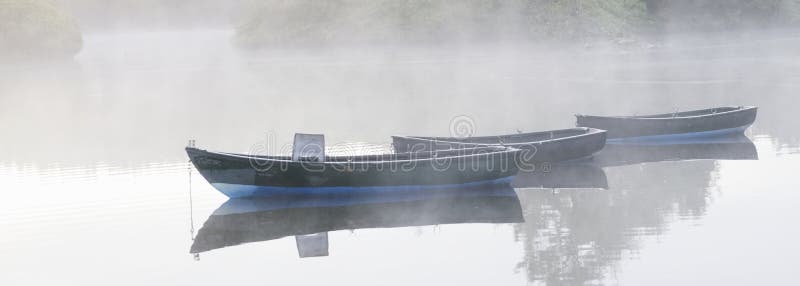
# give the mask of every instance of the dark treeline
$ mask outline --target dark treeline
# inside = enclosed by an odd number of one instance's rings
[[[399,1],[391,0],[336,0],[324,1],[304,0],[294,1],[269,0],[260,2],[244,19],[238,27],[238,42],[246,46],[256,46],[331,43],[409,43],[514,40],[568,39],[591,37],[621,36],[633,33],[645,24],[647,14],[645,4],[638,0],[589,1],[573,0],[561,1],[539,0],[416,0]]]
[[[796,0],[644,0],[649,16],[657,27],[661,29],[682,31],[701,30],[710,31],[743,28],[767,28],[777,26],[786,26],[800,24],[800,1]]]
[[[712,32],[794,26],[800,24],[800,0],[504,0],[235,0],[229,1],[188,0],[2,0],[0,12],[0,47],[5,55],[24,54],[72,55],[80,49],[80,33],[107,31],[236,27],[235,41],[243,47],[293,46],[302,45],[365,43],[386,44],[418,44],[422,43],[514,41],[583,43],[608,40],[615,41],[686,32]]]
[[[293,1],[269,0],[261,2],[240,22],[237,39],[242,45],[255,47],[274,45],[349,42],[404,43],[497,40],[560,41],[621,39],[651,36],[667,33],[707,32],[792,26],[800,23],[800,0],[602,0],[409,0],[405,1],[383,0],[335,0],[325,1],[301,0]]]

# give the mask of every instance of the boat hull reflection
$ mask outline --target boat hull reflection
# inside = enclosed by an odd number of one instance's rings
[[[604,170],[597,166],[587,163],[566,163],[549,166],[547,165],[537,168],[535,172],[519,172],[512,182],[512,186],[516,188],[534,188],[557,189],[608,189],[608,182]]]
[[[593,162],[600,166],[618,166],[652,162],[710,159],[715,160],[758,160],[758,155],[756,147],[750,139],[743,135],[667,143],[645,144],[619,144],[607,145],[604,150],[595,155]]]
[[[417,191],[400,193],[373,195],[347,195],[303,196],[238,199],[230,199],[218,208],[207,220],[199,231],[190,249],[190,253],[198,253],[247,243],[272,240],[290,236],[305,236],[347,229],[383,228],[466,223],[518,223],[524,221],[519,201],[516,194],[509,184],[487,184],[479,186],[466,186],[461,189],[449,191]],[[301,247],[301,242],[308,239],[298,238],[298,250],[303,258],[305,250],[314,247]],[[324,251],[314,251],[327,255],[327,237]]]

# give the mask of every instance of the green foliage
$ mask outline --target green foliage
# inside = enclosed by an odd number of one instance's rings
[[[634,34],[645,24],[646,12],[644,3],[639,0],[618,0],[606,1],[584,0],[534,0],[528,1],[525,13],[529,18],[529,26],[534,32],[529,34],[535,37],[558,38],[566,38],[571,39],[588,37],[593,38],[623,37]]]
[[[386,43],[407,43],[512,39],[519,38],[530,39],[543,38],[569,39],[589,37],[618,37],[632,34],[645,21],[646,11],[644,3],[639,0],[414,0],[333,0],[329,1],[311,0],[284,1],[280,0],[259,1],[259,5],[238,29],[237,41],[244,46],[286,45],[297,44],[351,42]]]
[[[783,11],[783,20],[789,25],[795,26],[800,25],[800,0],[784,0],[780,9]]]
[[[648,10],[655,21],[657,27],[670,31],[714,31],[738,29],[766,28],[776,26],[797,24],[800,16],[800,0],[645,0]]]
[[[0,58],[7,59],[12,58],[29,58],[70,57],[77,53],[82,47],[82,38],[78,26],[73,18],[47,0],[0,0]]]

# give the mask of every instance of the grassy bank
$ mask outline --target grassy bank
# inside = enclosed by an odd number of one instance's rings
[[[82,37],[74,18],[48,0],[0,0],[0,58],[5,60],[26,59],[61,58],[70,57],[79,52],[82,46]]]

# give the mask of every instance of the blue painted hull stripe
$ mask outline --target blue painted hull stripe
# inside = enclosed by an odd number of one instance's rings
[[[502,197],[517,198],[513,188],[508,186],[505,188],[485,189],[476,187],[449,191],[381,193],[377,194],[313,196],[297,196],[257,199],[259,198],[232,198],[214,211],[213,215],[226,215],[287,209],[333,207],[388,203],[412,202],[456,197],[463,198],[494,197]]]
[[[264,186],[218,183],[212,183],[211,185],[230,198],[256,197],[261,196],[288,195],[314,195],[337,194],[361,194],[402,192],[425,191],[441,191],[452,190],[460,188],[497,184],[510,184],[515,176],[511,176],[494,180],[473,182],[461,184],[429,185],[382,186],[356,187],[286,187]]]
[[[649,141],[658,141],[657,143],[667,144],[665,143],[674,144],[685,143],[684,139],[703,138],[744,132],[749,126],[749,125],[738,127],[708,131],[685,133],[669,134],[634,137],[616,138],[607,140],[607,144],[630,143],[645,143]]]

